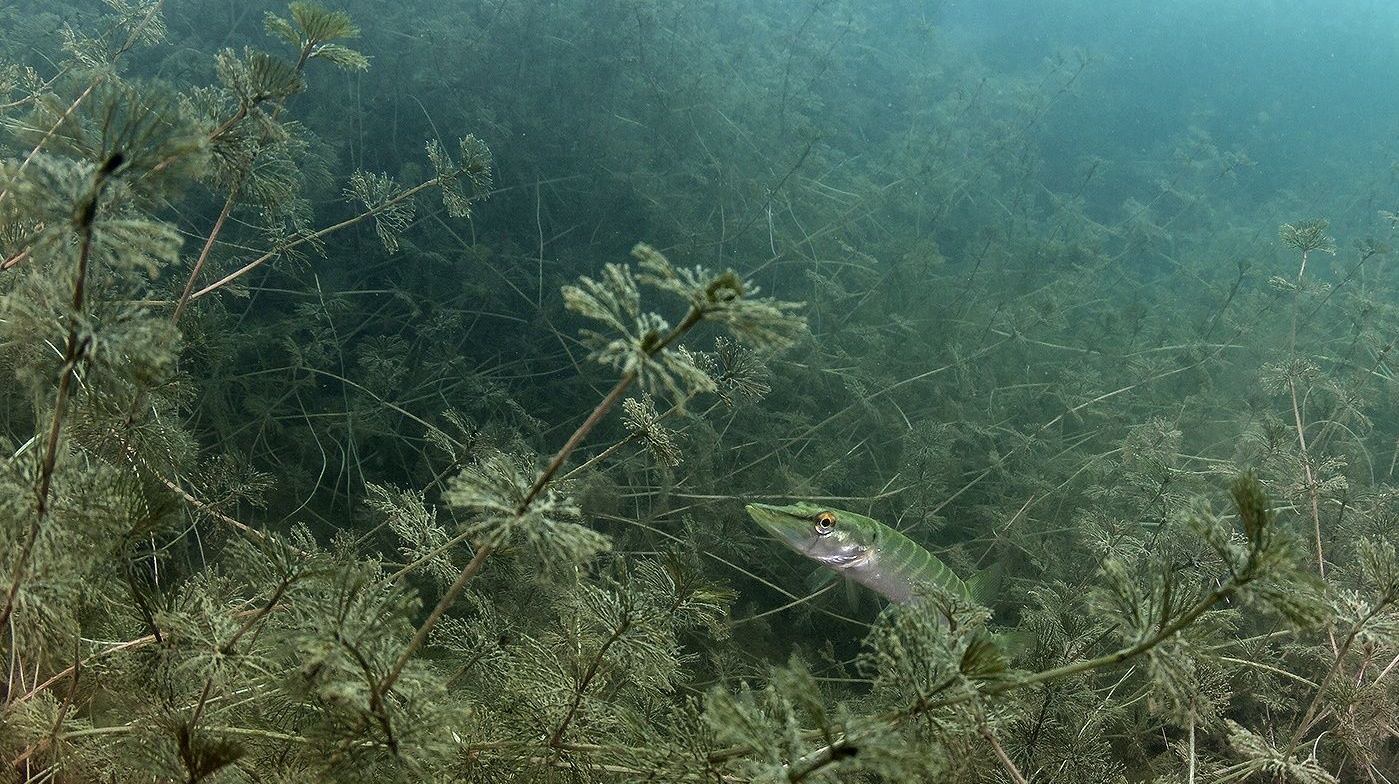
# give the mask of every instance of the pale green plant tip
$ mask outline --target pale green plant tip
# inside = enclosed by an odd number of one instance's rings
[[[670,468],[680,465],[684,455],[677,443],[683,436],[664,427],[661,416],[656,410],[654,400],[650,395],[643,395],[641,399],[629,398],[623,401],[624,426],[635,438],[639,439],[660,466]]]
[[[777,351],[790,347],[806,330],[806,321],[794,312],[804,307],[803,303],[781,301],[770,298],[759,298],[760,288],[753,283],[744,279],[731,269],[715,272],[699,265],[689,269],[676,267],[664,254],[644,243],[639,243],[631,251],[641,270],[640,281],[684,299],[703,319],[721,324],[735,337],[754,349]]]
[[[523,546],[536,558],[551,564],[583,563],[609,548],[611,544],[607,537],[579,523],[580,510],[570,499],[549,489],[526,506],[525,502],[537,476],[529,459],[496,453],[481,459],[451,480],[443,498],[450,504],[473,513],[474,518],[466,524],[466,532],[475,540],[490,547]]]
[[[801,304],[753,298],[758,289],[730,270],[717,274],[699,265],[690,269],[677,268],[656,248],[641,243],[631,250],[640,272],[622,264],[605,264],[600,279],[582,277],[577,284],[563,286],[564,303],[569,309],[603,324],[607,331],[583,330],[583,341],[590,348],[589,358],[629,375],[635,375],[644,387],[662,386],[680,403],[697,394],[716,391],[718,381],[704,369],[714,364],[701,356],[667,344],[679,334],[663,316],[642,308],[639,282],[672,294],[689,306],[685,319],[677,329],[687,330],[701,321],[713,321],[756,350],[775,352],[788,347],[806,330],[805,320],[794,313]],[[744,381],[745,389],[757,389]]]
[[[471,203],[489,196],[493,182],[491,153],[485,143],[473,135],[467,135],[459,140],[459,160],[454,160],[438,140],[430,140],[426,146],[427,155],[435,173],[435,182],[441,190],[444,206],[453,218],[468,218],[471,214]]]
[[[298,0],[289,4],[290,20],[278,16],[269,11],[264,15],[264,25],[269,33],[301,52],[302,59],[323,59],[345,70],[366,71],[369,65],[369,59],[357,51],[332,42],[338,40],[358,37],[360,32],[346,12],[330,10],[316,3]]]
[[[1308,219],[1294,224],[1290,223],[1283,224],[1279,229],[1279,238],[1286,245],[1304,253],[1315,251],[1333,254],[1337,251],[1334,239],[1325,233],[1330,223],[1325,219]]]
[[[276,101],[285,99],[304,91],[306,87],[304,75],[291,64],[280,58],[256,50],[245,49],[241,56],[229,48],[219,53],[217,60],[217,74],[223,85],[235,94],[244,107],[250,108],[269,100]]]
[[[374,215],[375,231],[386,251],[391,254],[398,251],[400,237],[414,223],[415,211],[413,201],[405,196],[405,189],[386,174],[357,171],[351,177],[349,185],[345,190],[346,196],[357,200]]]

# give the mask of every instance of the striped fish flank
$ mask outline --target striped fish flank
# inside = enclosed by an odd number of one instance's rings
[[[751,518],[788,547],[836,572],[863,585],[897,603],[906,603],[941,592],[974,603],[980,603],[974,590],[933,554],[898,531],[871,518],[852,512],[803,502],[789,505],[748,504],[745,508]]]

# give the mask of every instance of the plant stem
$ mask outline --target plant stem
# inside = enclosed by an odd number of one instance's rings
[[[265,253],[242,267],[219,280],[196,291],[188,297],[189,301],[198,299],[226,285],[275,257],[304,243],[316,240],[369,218],[375,216],[424,190],[437,185],[439,180],[435,178],[409,189],[380,205],[333,225],[300,237]]]
[[[999,743],[991,729],[987,726],[982,726],[980,732],[992,747],[997,758],[1016,784],[1030,784],[1026,778],[1016,766]]]
[[[63,364],[60,370],[52,417],[35,493],[34,515],[26,529],[20,554],[15,563],[4,605],[0,610],[0,627],[7,625],[29,566],[44,521],[48,514],[52,480],[56,465],[62,426],[78,364],[86,357],[92,339],[82,334],[87,282],[96,213],[106,179],[122,164],[124,156],[119,152],[114,152],[95,173],[89,192],[74,214],[72,221],[79,236],[78,253],[69,312]]]
[[[1187,784],[1195,784],[1196,780],[1196,765],[1197,761],[1196,740],[1196,728],[1194,698],[1192,698],[1189,716],[1188,743],[1188,775]]]
[[[177,323],[189,301],[195,285],[200,274],[222,229],[234,206],[240,189],[240,184],[235,184],[231,188],[221,211],[204,244],[188,279],[171,319],[173,323]]]
[[[1312,463],[1307,446],[1297,393],[1295,372],[1296,368],[1298,320],[1301,291],[1305,269],[1308,260],[1309,250],[1304,248],[1295,285],[1292,294],[1292,305],[1289,346],[1293,359],[1293,373],[1288,376],[1288,386],[1299,447],[1299,451],[1305,474],[1314,530],[1314,546],[1319,575],[1325,580],[1325,561],[1322,540],[1319,510],[1319,500]]]
[[[1357,622],[1341,644],[1335,648],[1335,658],[1319,685],[1302,719],[1297,725],[1283,750],[1287,753],[1296,748],[1303,735],[1307,733],[1319,717],[1319,709],[1331,683],[1341,671],[1346,654],[1360,633],[1367,628],[1374,619],[1390,608],[1391,602],[1381,601],[1370,609],[1368,613]]]
[[[1295,379],[1289,377],[1288,384],[1300,454],[1306,478],[1314,531],[1314,546],[1319,576],[1325,580],[1326,572],[1319,511],[1319,497],[1300,412]]]
[[[516,518],[523,517],[577,447],[622,395],[639,377],[640,370],[632,370],[624,375],[559,450],[516,508]],[[376,691],[381,697],[390,690],[411,658],[485,560],[494,550],[494,543],[484,542],[417,631]],[[661,340],[647,351],[646,356],[648,360],[658,355],[691,329],[703,319],[704,311],[693,306],[684,319]],[[410,567],[406,567],[397,574],[403,574]]]
[[[28,153],[10,181],[17,182],[20,176],[62,126],[92,94],[107,77],[108,72],[99,72],[78,97],[74,100]],[[141,34],[152,22],[163,7],[165,0],[161,0],[152,4],[143,18],[129,29],[126,40],[113,54],[108,63],[112,66],[111,73],[116,73],[116,63],[135,46]],[[8,186],[0,192],[0,203],[3,203],[10,194]],[[47,88],[53,85],[53,80],[43,85]]]
[[[548,744],[552,747],[556,747],[562,742],[564,733],[576,714],[585,693],[591,682],[596,676],[607,650],[621,638],[629,628],[632,622],[631,615],[627,614],[596,653],[583,677],[578,684],[571,704],[562,721],[552,734]]]
[[[637,378],[636,372],[626,374],[620,379],[556,454],[523,498],[516,510],[517,517],[523,515],[556,474],[570,455],[588,433],[598,424],[609,409],[614,405]]]
[[[389,672],[380,683],[376,690],[380,696],[387,694],[399,677],[416,650],[421,646],[430,632],[493,550],[491,544],[483,544],[452,585],[438,602],[428,617],[419,628]]]

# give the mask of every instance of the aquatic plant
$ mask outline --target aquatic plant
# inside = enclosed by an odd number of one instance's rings
[[[0,653],[4,653],[0,754],[12,779],[614,781],[1332,781],[1392,779],[1395,689],[1394,423],[1386,416],[1396,320],[1384,231],[1339,251],[1325,221],[1289,221],[1267,247],[1275,221],[1225,198],[1248,159],[1194,129],[1131,175],[1139,186],[1108,214],[1088,195],[1118,161],[1091,161],[1068,193],[1046,183],[1038,134],[1100,61],[1076,51],[1014,76],[946,51],[932,27],[889,25],[885,10],[840,3],[516,3],[456,9],[475,25],[463,32],[442,6],[332,10],[301,1],[264,17],[264,37],[210,43],[190,24],[165,26],[162,2],[111,2],[99,30],[64,29],[65,56],[25,62],[39,16],[17,27],[0,63],[0,364],[14,382],[0,398]],[[881,609],[802,582],[809,568],[744,518],[743,503],[802,501],[848,508],[897,530],[960,576],[997,564],[1005,579],[988,607],[966,596]],[[559,91],[598,97],[564,112]],[[433,126],[473,131],[448,145]],[[898,96],[864,88],[879,73]]]

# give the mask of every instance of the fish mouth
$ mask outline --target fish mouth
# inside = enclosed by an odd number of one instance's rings
[[[769,505],[757,503],[750,503],[745,505],[745,511],[753,521],[757,523],[772,536],[792,547],[800,538],[793,520],[789,515],[778,511]]]
[[[748,503],[744,508],[749,517],[755,522],[771,533],[777,533],[778,519],[772,510],[766,505],[755,503]]]
[[[744,507],[745,512],[753,519],[761,524],[768,520],[777,517],[770,505],[753,502],[755,503],[747,503]]]
[[[864,551],[850,553],[839,553],[821,557],[811,556],[827,567],[834,569],[845,569],[862,564],[867,559],[867,555]]]

